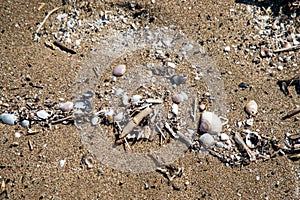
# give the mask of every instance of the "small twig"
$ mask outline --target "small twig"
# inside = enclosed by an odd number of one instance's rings
[[[58,7],[57,7],[50,11],[46,16],[42,22],[39,26],[35,33],[37,33],[35,34],[39,33],[40,30],[44,24],[51,14],[52,14],[56,11],[62,7],[60,6]]]
[[[51,124],[54,124],[65,121],[66,120],[73,119],[73,116],[68,116],[57,120],[51,121]]]
[[[293,116],[299,113],[300,113],[300,107],[298,108],[297,108],[291,111],[286,115],[283,117],[282,116],[282,120],[284,120]]]
[[[276,53],[288,51],[296,50],[300,48],[300,45],[296,45],[298,46],[293,46],[285,48],[277,49],[272,52]]]
[[[67,53],[76,54],[76,52],[70,48],[61,43],[57,41],[54,41],[54,43],[52,43],[63,51],[66,51]]]

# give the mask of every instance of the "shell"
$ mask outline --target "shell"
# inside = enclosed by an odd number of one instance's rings
[[[64,103],[60,103],[60,105],[59,105],[61,110],[64,112],[68,112],[72,110],[74,106],[74,103],[72,102],[68,102],[70,101]]]
[[[122,64],[118,65],[114,68],[113,73],[113,75],[117,76],[121,76],[124,75],[125,71],[126,73],[126,65]]]
[[[50,115],[50,114],[44,110],[39,110],[41,111],[36,112],[36,115],[41,119],[46,119],[51,116]]]
[[[4,124],[13,125],[14,125],[17,120],[17,116],[13,115],[15,114],[10,114],[4,113],[0,115],[0,118]]]
[[[207,148],[210,147],[216,143],[213,137],[213,136],[208,133],[204,133],[206,134],[201,135],[199,139],[199,141],[201,144],[202,145]]]
[[[249,132],[246,136],[246,145],[250,148],[255,148],[260,144],[261,140],[261,136],[257,135],[259,134],[255,132]]]
[[[200,125],[199,130],[200,128],[200,132],[204,133],[208,133],[216,135],[219,134],[222,130],[222,124],[221,120],[217,115],[212,112],[206,111],[205,110],[202,114],[200,121]]]
[[[225,141],[229,140],[230,139],[228,135],[225,133],[221,133],[220,136],[220,140]]]
[[[138,103],[140,100],[141,102],[142,96],[140,95],[133,95],[131,99],[131,102],[134,104]]]
[[[245,111],[250,115],[256,115],[258,110],[258,106],[256,102],[253,100],[249,101],[245,106]]]

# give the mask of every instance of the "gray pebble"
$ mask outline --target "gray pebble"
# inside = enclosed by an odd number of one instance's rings
[[[182,102],[184,99],[184,97],[180,94],[175,94],[172,98],[172,100],[173,102],[178,104]]]
[[[21,123],[22,128],[23,127],[25,127],[29,126],[29,121],[27,120],[23,120]]]

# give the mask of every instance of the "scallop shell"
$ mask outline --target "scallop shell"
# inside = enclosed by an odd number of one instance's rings
[[[258,110],[258,106],[256,102],[253,100],[252,100],[248,102],[245,107],[245,111],[250,115],[256,115]]]
[[[249,132],[246,136],[246,145],[250,148],[255,148],[259,145],[261,140],[261,136],[259,135],[257,134],[259,133],[253,132]]]
[[[212,112],[206,111],[205,110],[202,114],[200,121],[200,132],[204,133],[208,133],[216,135],[222,131],[222,124],[221,120],[217,115]]]

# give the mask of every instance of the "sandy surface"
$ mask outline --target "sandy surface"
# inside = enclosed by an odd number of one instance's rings
[[[265,16],[268,11],[272,20],[281,14],[276,6],[267,11],[263,10],[263,6],[269,7],[267,2],[254,5],[232,1],[157,1],[152,4],[150,0],[139,2],[138,6],[132,6],[127,2],[117,1],[99,2],[81,6],[83,13],[80,17],[97,19],[103,11],[111,11],[115,15],[122,13],[128,20],[127,24],[121,21],[110,24],[90,33],[84,33],[82,41],[75,49],[76,54],[67,53],[58,49],[54,50],[45,46],[44,41],[48,39],[53,41],[54,37],[50,34],[58,29],[56,17],[58,13],[68,12],[68,6],[59,10],[49,17],[41,31],[43,33],[38,43],[32,40],[38,25],[50,10],[61,5],[61,1],[53,0],[38,12],[39,1],[0,1],[0,53],[1,61],[0,96],[2,101],[8,103],[9,107],[1,106],[2,112],[18,110],[37,94],[40,100],[34,103],[39,108],[45,108],[44,103],[47,98],[56,103],[61,98],[71,100],[77,75],[97,41],[90,41],[91,37],[102,38],[115,31],[119,31],[134,28],[130,25],[133,21],[137,28],[146,26],[155,27],[172,27],[177,31],[181,30],[184,34],[201,45],[216,63],[225,87],[226,98],[225,102],[228,124],[233,127],[235,122],[246,120],[246,114],[243,108],[246,102],[253,98],[258,104],[260,109],[250,130],[259,130],[259,133],[283,141],[286,133],[299,133],[299,115],[285,120],[280,120],[286,113],[300,104],[298,95],[293,87],[289,88],[290,95],[285,96],[276,83],[278,80],[291,78],[300,72],[299,50],[274,54],[272,58],[276,66],[271,68],[269,60],[260,57],[259,50],[262,45],[269,45],[271,36],[264,38],[254,37],[262,28],[254,23],[253,19],[259,16]],[[183,175],[174,179],[174,183],[180,190],[175,190],[161,173],[155,172],[137,174],[115,170],[94,158],[94,167],[90,169],[80,162],[85,155],[92,155],[81,142],[80,133],[75,126],[58,124],[54,128],[38,127],[39,133],[27,136],[27,130],[19,125],[11,126],[0,123],[0,180],[2,185],[0,199],[74,199],[299,199],[299,161],[291,161],[285,156],[279,156],[263,161],[252,162],[247,166],[229,167],[210,154],[204,158],[196,152],[188,152],[172,164],[177,167],[184,168]],[[299,33],[299,11],[293,19],[294,33]],[[288,11],[286,5],[282,12],[288,16],[298,10]],[[288,62],[280,62],[279,57],[292,56]],[[251,86],[243,90],[238,85],[243,82]],[[66,163],[62,168],[58,161],[66,159]],[[226,46],[231,46],[230,52],[223,52]],[[16,132],[21,134],[20,138],[13,137]],[[283,70],[277,70],[278,65],[283,65]],[[69,7],[80,5],[70,3]],[[256,45],[257,50],[250,49]],[[29,142],[33,147],[30,151]]]

